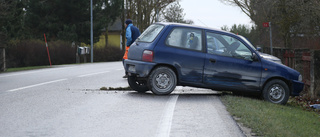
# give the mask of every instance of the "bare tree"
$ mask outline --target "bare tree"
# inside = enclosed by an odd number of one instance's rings
[[[129,18],[133,20],[135,25],[141,30],[139,31],[144,31],[147,27],[156,21],[156,18],[159,13],[167,6],[171,3],[177,0],[126,0],[125,4],[126,14],[126,18]]]
[[[179,2],[180,1],[177,1],[170,4],[170,5],[161,12],[161,17],[162,17],[161,21],[170,22],[185,23],[189,24],[193,24],[193,21],[191,20],[186,20],[184,19],[185,13],[183,12],[184,10],[181,6]]]
[[[263,22],[272,22],[273,34],[278,34],[282,38],[282,42],[284,46],[290,48],[292,44],[291,45],[291,40],[293,37],[298,35],[306,37],[307,36],[319,36],[320,28],[320,4],[319,0],[276,0],[278,1],[270,0],[219,0],[222,2],[239,7],[244,13],[250,17],[253,22],[257,25],[261,32],[263,28],[262,25]]]

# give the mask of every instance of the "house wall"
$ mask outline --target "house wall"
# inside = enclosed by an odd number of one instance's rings
[[[108,35],[108,46],[117,47],[119,47],[121,50],[121,40],[122,40],[121,36],[119,32],[109,32]],[[94,47],[97,48],[105,48],[106,44],[105,43],[105,35],[103,34],[101,34],[99,38],[99,41],[95,43],[94,42]],[[82,46],[90,47],[91,46],[83,43],[81,43],[81,47]]]
[[[101,36],[100,34],[99,41],[95,43],[94,42],[94,47],[99,48],[104,48],[106,44],[105,41],[105,37],[103,33]]]
[[[121,43],[121,36],[119,32],[109,32],[108,35],[108,46],[112,46],[119,47],[120,49],[121,45],[120,47]]]

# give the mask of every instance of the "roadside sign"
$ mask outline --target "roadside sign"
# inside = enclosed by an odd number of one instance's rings
[[[264,22],[263,25],[263,27],[269,27],[269,22]]]

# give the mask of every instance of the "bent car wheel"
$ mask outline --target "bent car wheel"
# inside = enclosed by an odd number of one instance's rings
[[[152,71],[148,79],[148,86],[151,91],[155,94],[160,95],[165,95],[169,94],[175,89],[177,82],[176,73],[175,75],[174,71],[167,67],[159,67]]]
[[[277,104],[286,104],[289,98],[289,89],[287,85],[284,81],[280,80],[272,80],[268,82],[264,88],[263,93],[263,98],[267,101]]]
[[[138,81],[136,76],[135,76],[129,76],[128,79],[128,83],[131,88],[136,91],[140,93],[144,93],[150,89],[147,87],[146,81],[139,80]]]

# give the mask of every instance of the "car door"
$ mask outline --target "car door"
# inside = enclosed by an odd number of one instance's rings
[[[241,38],[220,34],[212,32],[206,32],[206,37],[207,53],[205,58],[204,69],[204,73],[203,77],[204,83],[214,89],[225,90],[233,90],[255,91],[259,90],[259,87],[261,79],[261,61],[253,61],[252,57],[253,53],[244,43],[244,41],[240,41]]]
[[[188,83],[188,85],[198,84],[202,84],[202,75],[203,71],[205,54],[203,50],[203,32],[201,29],[185,27],[176,27],[171,30],[167,37],[163,38],[158,45],[162,45],[156,47],[155,52],[155,59],[157,63],[169,64],[175,67],[177,71],[179,80],[182,84],[184,83]]]

